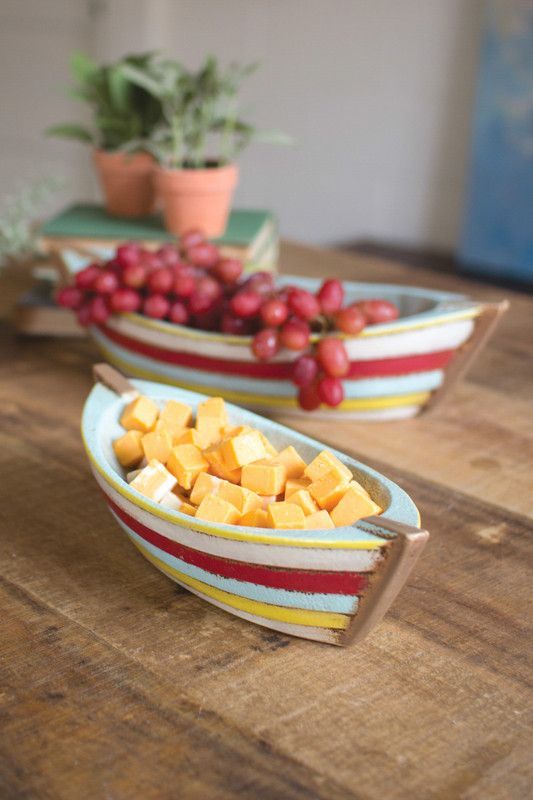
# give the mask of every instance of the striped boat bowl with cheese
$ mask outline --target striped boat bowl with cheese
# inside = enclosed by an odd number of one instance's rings
[[[350,372],[344,381],[345,400],[334,410],[323,407],[314,414],[372,420],[394,419],[414,416],[432,404],[467,366],[506,304],[477,303],[460,295],[401,286],[345,282],[347,302],[377,296],[393,302],[400,308],[400,318],[392,323],[369,326],[358,336],[343,336],[350,359]],[[106,359],[126,374],[220,396],[244,406],[261,410],[303,413],[296,403],[296,389],[291,381],[292,363],[298,354],[285,349],[268,364],[256,361],[250,350],[250,338],[203,331],[155,320],[136,314],[123,314],[111,317],[105,326],[91,328],[91,334]],[[320,281],[292,276],[279,278],[279,285],[297,285],[316,292]]]
[[[398,486],[379,473],[344,454],[332,450],[383,509],[382,515],[357,521],[354,525],[324,530],[275,530],[207,522],[155,503],[131,487],[124,479],[113,449],[113,441],[123,433],[119,419],[130,396],[126,390],[121,396],[99,382],[91,392],[83,412],[82,433],[93,474],[115,519],[142,555],[163,573],[203,599],[235,615],[280,632],[338,645],[362,638],[381,618],[402,586],[428,537],[427,531],[421,530],[419,512],[410,497]],[[265,418],[229,405],[230,421],[262,430],[277,449],[292,444],[308,463],[323,449],[324,445]],[[129,386],[150,397],[161,407],[171,398],[190,405],[194,410],[206,395],[135,379]]]

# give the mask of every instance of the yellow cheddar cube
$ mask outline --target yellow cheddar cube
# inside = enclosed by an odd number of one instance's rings
[[[305,519],[305,523],[304,525],[305,529],[315,530],[333,528],[335,527],[332,519],[327,510],[321,510],[309,515]]]
[[[222,437],[222,428],[219,421],[216,418],[205,417],[201,418],[198,418],[196,422],[196,431],[203,444],[203,447],[208,447],[219,442]]]
[[[152,431],[160,433],[161,432],[167,432],[171,439],[172,446],[178,444],[181,436],[189,429],[184,427],[172,424],[162,419],[158,419],[153,427]]]
[[[317,504],[306,489],[301,489],[291,494],[290,498],[290,502],[299,505],[302,509],[305,515],[307,516],[319,511]]]
[[[137,465],[142,460],[144,453],[141,443],[143,436],[143,432],[136,430],[129,430],[128,432],[117,439],[113,443],[113,448],[116,456],[120,464],[124,467],[129,468]]]
[[[127,430],[138,430],[146,433],[152,429],[159,415],[159,409],[155,402],[149,398],[141,395],[128,404],[121,417],[120,422],[123,427]]]
[[[346,483],[353,479],[352,473],[338,458],[328,451],[322,451],[319,455],[315,457],[305,469],[303,474],[313,482],[317,481],[328,473],[333,472],[337,475],[339,479],[344,478]]]
[[[197,420],[206,418],[215,419],[219,422],[221,429],[228,424],[227,410],[223,398],[217,397],[211,397],[199,404],[197,410]]]
[[[246,425],[235,426],[233,425],[225,425],[222,431],[224,438],[230,438],[238,435],[242,433],[249,432],[253,430],[250,426]]]
[[[304,513],[300,506],[287,502],[277,502],[269,505],[266,510],[269,526],[276,529],[304,529],[305,519]]]
[[[229,502],[216,495],[209,494],[204,497],[196,512],[196,518],[199,519],[216,523],[231,524],[236,524],[240,516],[239,510]]]
[[[233,470],[263,458],[267,455],[262,441],[258,431],[252,430],[252,431],[243,433],[225,440],[221,442],[221,453],[225,464],[228,469]]]
[[[197,507],[185,501],[181,506],[180,509],[179,509],[181,513],[186,514],[191,516],[195,516],[197,511]]]
[[[176,444],[192,444],[202,450],[211,444],[204,435],[194,428],[187,428],[189,429],[182,430],[182,432],[176,441]]]
[[[351,525],[358,520],[376,514],[380,514],[382,510],[368,495],[364,489],[361,491],[358,484],[353,481],[346,489],[342,497],[331,511],[331,517],[336,527]]]
[[[293,446],[288,446],[270,459],[270,464],[282,464],[286,469],[287,478],[293,479],[300,478],[303,474],[306,464],[304,460],[299,455]]]
[[[268,505],[277,501],[278,501],[278,497],[275,495],[264,495],[266,496],[261,496],[261,502],[262,500],[261,507],[262,509],[266,509]],[[281,496],[279,499],[282,500]]]
[[[220,443],[207,448],[203,452],[204,458],[209,462],[209,471],[214,475],[224,480],[226,480],[232,483],[239,484],[241,480],[241,469],[230,470],[226,466],[221,451]]]
[[[275,456],[279,453],[274,446],[273,446],[269,440],[261,431],[257,431],[263,443],[267,456]]]
[[[176,428],[184,428],[190,425],[192,418],[192,408],[186,404],[173,400],[169,400],[160,413],[160,419],[165,422],[170,426]]]
[[[144,454],[149,463],[153,458],[165,464],[168,459],[172,448],[172,441],[170,433],[166,430],[153,431],[143,435],[141,443]]]
[[[173,489],[176,483],[176,479],[174,475],[169,472],[161,462],[154,459],[133,479],[130,486],[142,494],[155,502],[159,503],[164,496]]]
[[[239,521],[239,525],[250,527],[269,527],[268,516],[266,511],[262,509],[257,509],[250,511],[241,517]]]
[[[209,464],[203,456],[199,448],[192,444],[182,444],[176,446],[172,449],[167,462],[167,468],[177,479],[181,487],[187,490],[191,489],[196,479],[201,472],[207,471]]]
[[[288,478],[285,487],[285,501],[295,492],[301,489],[307,489],[311,482],[309,478],[303,476],[300,478]]]
[[[348,485],[348,480],[343,476],[339,477],[338,470],[334,469],[309,485],[308,490],[311,495],[321,508],[330,511],[341,499]]]
[[[198,476],[190,495],[190,501],[196,505],[200,505],[205,496],[209,494],[217,494],[223,481],[221,479],[206,472],[201,472]]]
[[[283,492],[286,480],[286,467],[282,464],[273,464],[270,459],[262,459],[254,463],[248,464],[242,467],[242,473],[241,482],[242,486],[260,495],[277,495]]]
[[[226,481],[222,481],[217,493],[219,497],[221,497],[234,505],[240,512],[242,516],[253,510],[261,508],[261,498],[254,492],[244,487],[235,485]]]

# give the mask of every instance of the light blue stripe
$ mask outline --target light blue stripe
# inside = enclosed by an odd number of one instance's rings
[[[321,593],[307,593],[262,586],[248,582],[219,576],[201,569],[167,553],[146,541],[132,530],[110,509],[113,515],[119,524],[132,539],[137,542],[154,556],[169,566],[189,576],[221,590],[249,599],[285,607],[336,612],[350,614],[355,612],[358,602],[358,598],[350,595],[340,595]]]
[[[229,376],[212,371],[207,372],[197,368],[188,368],[164,363],[146,356],[135,353],[115,343],[99,331],[93,331],[94,338],[119,358],[143,370],[148,371],[160,377],[169,377],[179,383],[192,383],[199,386],[212,387],[215,380],[217,386],[245,393],[255,392],[271,397],[291,397],[296,393],[293,383],[285,380],[244,378],[234,375]],[[423,391],[432,391],[442,384],[443,370],[433,370],[406,375],[343,381],[347,399],[381,397]]]

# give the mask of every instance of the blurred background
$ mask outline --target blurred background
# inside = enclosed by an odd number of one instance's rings
[[[261,67],[246,83],[244,108],[260,128],[279,128],[296,139],[295,147],[276,148],[256,143],[241,158],[242,174],[235,205],[273,209],[279,217],[282,236],[316,244],[388,246],[450,254],[463,250],[471,261],[490,261],[498,242],[482,242],[493,209],[485,209],[480,232],[476,194],[487,195],[475,173],[476,160],[485,145],[472,146],[472,134],[491,100],[490,91],[481,110],[476,107],[476,90],[498,53],[487,56],[486,43],[495,32],[506,53],[523,53],[522,62],[507,67],[522,70],[527,92],[516,84],[516,73],[507,84],[514,119],[532,119],[532,2],[520,0],[226,0],[2,0],[0,7],[2,97],[0,187],[2,196],[14,190],[21,181],[48,174],[66,179],[65,187],[53,198],[56,209],[73,199],[98,198],[88,147],[43,137],[42,130],[59,120],[84,118],[84,108],[67,97],[70,53],[79,48],[101,61],[112,60],[127,52],[157,49],[194,67],[210,52],[226,63],[260,61]],[[500,251],[494,259],[499,271],[524,270],[533,258],[529,222],[531,211],[532,152],[524,151],[513,168],[528,178],[518,198],[506,195],[506,209],[516,218],[517,211],[508,204],[519,203],[527,230],[513,230],[513,242],[502,242],[509,232],[499,231]],[[512,252],[518,235],[520,253]],[[489,164],[499,153],[488,153]],[[490,147],[506,146],[493,140]]]

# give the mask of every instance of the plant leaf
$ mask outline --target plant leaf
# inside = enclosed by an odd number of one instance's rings
[[[84,142],[91,143],[94,141],[94,135],[87,129],[80,125],[73,123],[66,123],[49,127],[45,131],[45,135],[73,139]]]
[[[117,110],[123,113],[128,113],[130,106],[130,83],[127,77],[123,73],[121,64],[107,68],[107,81],[109,90],[109,94],[113,105]]]
[[[71,70],[75,80],[82,84],[90,81],[99,68],[86,54],[80,51],[75,51],[71,57]]]

